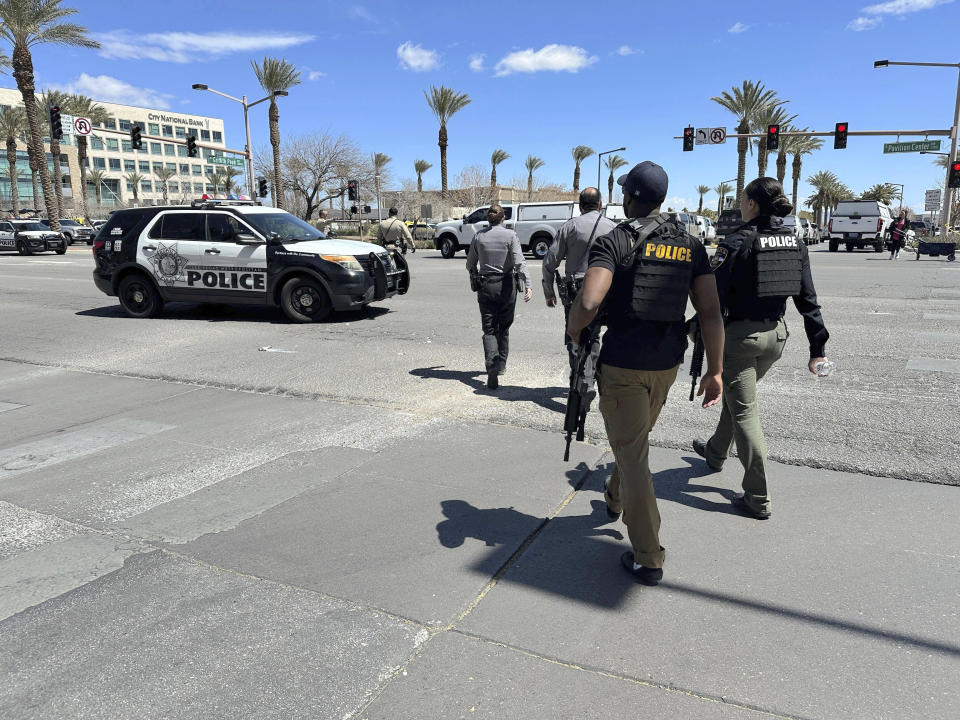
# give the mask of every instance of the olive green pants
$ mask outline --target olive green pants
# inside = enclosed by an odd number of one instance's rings
[[[659,568],[663,566],[665,552],[659,541],[660,518],[649,465],[649,451],[648,434],[655,424],[677,375],[678,367],[661,371],[646,371],[621,368],[603,364],[597,374],[600,397],[599,408],[604,420],[608,439],[615,457],[615,467],[605,494],[605,500],[612,511],[622,513],[633,549],[635,562],[649,568]]]
[[[735,441],[738,456],[744,468],[742,484],[747,504],[757,510],[771,509],[767,483],[766,445],[760,422],[757,398],[757,383],[780,358],[784,350],[788,334],[785,322],[781,319],[777,321],[734,321],[726,326],[724,357],[722,409],[718,425],[706,448],[707,464],[720,469]]]

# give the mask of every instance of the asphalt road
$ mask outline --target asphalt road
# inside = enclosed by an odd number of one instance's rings
[[[567,382],[560,310],[546,308],[537,284],[533,301],[519,309],[512,334],[509,374],[496,394],[483,387],[478,312],[467,285],[462,254],[448,261],[432,250],[409,255],[414,282],[410,293],[319,325],[290,325],[277,310],[171,304],[161,319],[127,319],[114,298],[102,295],[90,282],[91,256],[88,248],[73,247],[65,257],[0,255],[1,358],[11,361],[115,375],[161,379],[388,408],[437,421],[439,437],[457,438],[444,430],[455,418],[559,432]],[[827,352],[839,366],[833,377],[818,380],[806,371],[807,348],[800,316],[789,307],[787,321],[792,333],[785,355],[764,380],[761,391],[763,422],[771,457],[792,464],[947,484],[960,484],[960,447],[955,399],[960,372],[960,264],[904,253],[896,263],[872,252],[830,253],[820,244],[811,253],[814,276],[831,336]],[[710,435],[718,410],[703,411],[686,401],[689,379],[683,370],[651,439],[656,446],[687,448],[692,437]],[[602,421],[595,411],[588,420],[589,441],[605,446]],[[540,262],[531,262],[536,285],[540,277]]]

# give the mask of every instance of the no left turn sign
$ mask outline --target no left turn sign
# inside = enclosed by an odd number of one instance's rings
[[[73,121],[73,127],[76,134],[82,136],[86,136],[90,134],[92,130],[92,124],[89,118],[83,117],[75,117]]]

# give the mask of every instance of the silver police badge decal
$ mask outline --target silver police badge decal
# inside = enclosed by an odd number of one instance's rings
[[[715,270],[718,268],[724,263],[728,256],[728,250],[724,247],[718,247],[710,261],[711,270]]]
[[[165,285],[170,286],[179,281],[184,281],[184,271],[188,263],[188,258],[179,254],[177,250],[177,242],[167,246],[158,241],[158,248],[150,260],[154,267],[154,271],[158,281]]]

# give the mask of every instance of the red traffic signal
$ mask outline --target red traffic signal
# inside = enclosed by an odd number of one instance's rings
[[[358,182],[355,180],[348,180],[347,187],[348,200],[354,201],[358,200]]]
[[[948,187],[952,189],[960,188],[960,161],[953,161],[950,166],[950,171],[948,179]]]
[[[836,123],[834,137],[834,149],[845,149],[847,146],[848,123],[842,122],[840,123]]]
[[[774,150],[778,150],[779,146],[779,132],[780,126],[777,124],[772,124],[768,126],[768,132],[766,140],[766,147],[768,151]]]
[[[694,129],[691,125],[690,127],[684,128],[683,134],[683,151],[692,151],[694,147]]]

